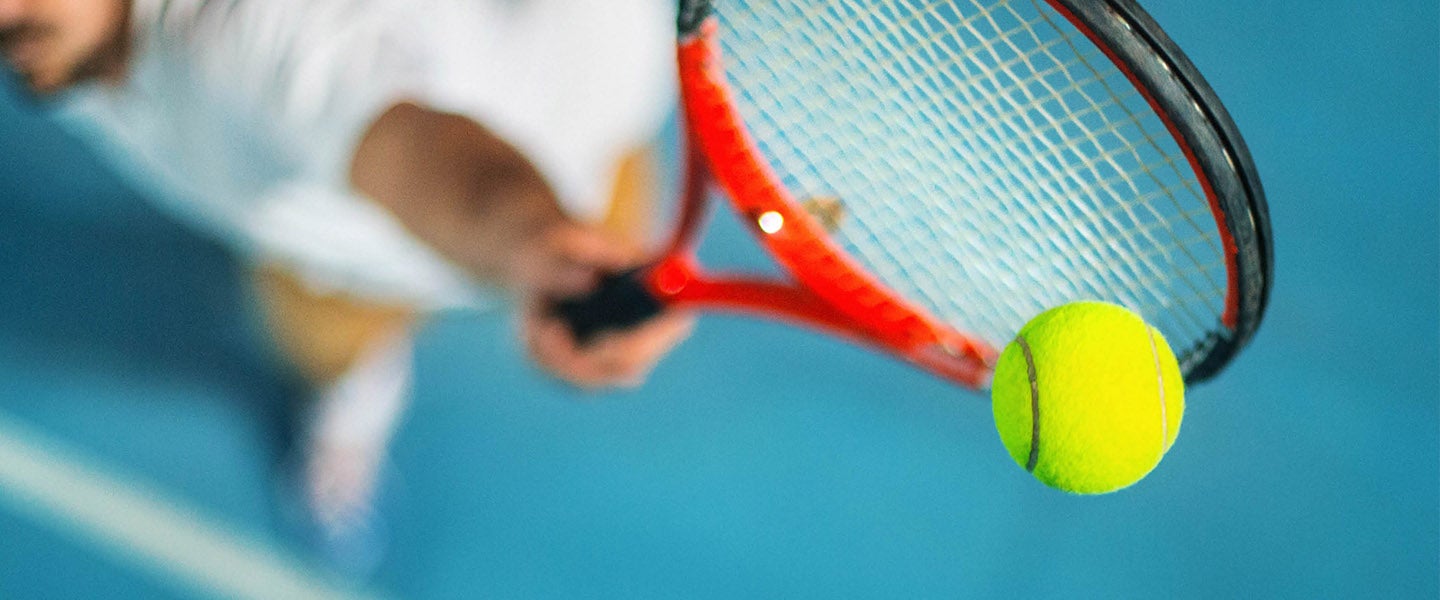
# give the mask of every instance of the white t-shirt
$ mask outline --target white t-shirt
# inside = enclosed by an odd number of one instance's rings
[[[477,297],[470,279],[411,234],[388,212],[348,188],[348,167],[360,137],[380,112],[405,99],[469,116],[503,136],[533,160],[574,216],[590,220],[603,214],[618,155],[652,137],[673,103],[673,2],[661,0],[134,0],[132,18],[135,53],[125,82],[117,86],[91,84],[75,90],[60,118],[164,208],[233,244],[247,256],[288,266],[314,288],[435,308],[467,303]]]

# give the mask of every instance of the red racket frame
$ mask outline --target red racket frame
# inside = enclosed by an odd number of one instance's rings
[[[974,389],[988,385],[997,351],[984,342],[955,330],[885,287],[831,241],[823,226],[794,199],[764,159],[743,124],[720,62],[717,20],[712,16],[680,43],[678,52],[680,80],[688,145],[680,222],[662,258],[640,275],[648,291],[665,305],[746,312],[818,328],[889,352],[941,376]],[[750,223],[764,246],[794,280],[790,283],[720,276],[706,273],[695,258],[694,248],[707,208],[710,177],[721,186],[740,215]],[[756,225],[760,215],[778,213],[784,223],[777,231],[765,232]]]

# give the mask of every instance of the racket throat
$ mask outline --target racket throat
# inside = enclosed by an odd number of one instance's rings
[[[811,328],[849,339],[858,344],[886,350],[929,371],[973,387],[987,386],[996,354],[993,350],[962,335],[952,335],[924,327],[920,322],[906,327],[890,323],[882,327],[859,319],[841,310],[813,291],[795,283],[715,275],[702,272],[694,257],[681,255],[668,258],[653,266],[645,277],[651,294],[666,306],[699,308],[745,314]]]

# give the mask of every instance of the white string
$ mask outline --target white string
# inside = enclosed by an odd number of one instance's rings
[[[845,213],[834,239],[882,282],[957,329],[1003,347],[1029,318],[1052,306],[1080,298],[1120,303],[1146,316],[1180,351],[1196,347],[1217,327],[1224,307],[1227,275],[1219,233],[1198,180],[1162,121],[1119,69],[1070,23],[1039,0],[845,0],[818,2],[717,2],[724,63],[747,126],[782,181],[798,198],[838,197]]]

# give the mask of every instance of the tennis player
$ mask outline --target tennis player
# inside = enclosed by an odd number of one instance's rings
[[[555,299],[584,293],[600,273],[633,263],[651,174],[647,148],[673,99],[673,8],[659,0],[0,0],[0,53],[21,86],[168,213],[227,243],[253,267],[255,292],[278,346],[315,385],[301,471],[305,499],[331,550],[344,559],[357,532],[366,527],[386,445],[411,393],[412,336],[426,315],[446,308],[483,306],[498,289],[520,306],[521,335],[535,361],[563,379],[588,388],[634,385],[690,330],[690,317],[669,313],[635,330],[580,347],[544,307]]]

